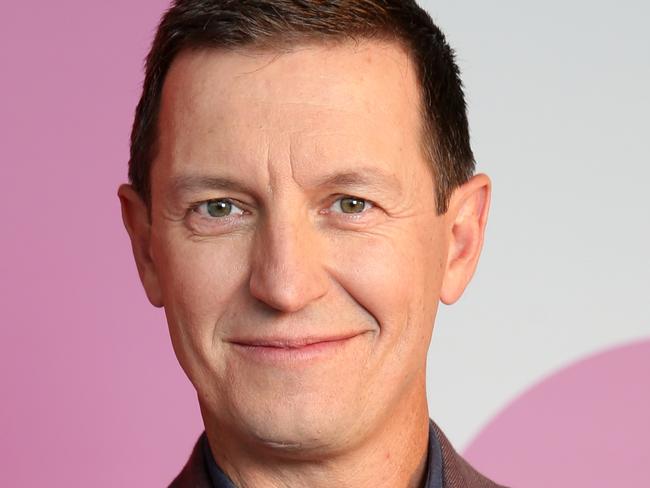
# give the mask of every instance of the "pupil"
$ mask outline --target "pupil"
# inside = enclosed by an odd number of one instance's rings
[[[210,216],[215,217],[223,217],[228,215],[231,211],[232,205],[230,202],[222,200],[212,201],[207,204],[207,209]]]
[[[341,202],[341,206],[342,210],[346,213],[360,213],[365,207],[365,203],[363,200],[352,198],[344,198]]]

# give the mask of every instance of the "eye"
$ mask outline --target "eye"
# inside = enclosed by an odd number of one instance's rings
[[[368,201],[364,199],[351,196],[345,196],[338,199],[334,202],[330,208],[330,210],[347,214],[359,214],[372,207],[372,204]]]
[[[195,209],[196,212],[208,218],[224,218],[233,215],[240,215],[245,212],[230,200],[226,199],[215,199],[206,201],[198,205]]]

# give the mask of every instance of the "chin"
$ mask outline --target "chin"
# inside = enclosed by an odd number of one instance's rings
[[[317,418],[308,423],[302,421],[296,422],[283,417],[280,421],[272,425],[268,422],[248,426],[253,428],[249,433],[259,445],[271,449],[275,452],[284,452],[293,457],[307,458],[311,452],[317,452],[321,455],[325,452],[334,452],[344,450],[347,444],[346,437],[341,433],[349,433],[348,427],[350,423],[345,419]]]
[[[251,443],[274,452],[284,452],[291,457],[306,458],[312,452],[335,452],[343,450],[348,446],[349,438],[357,438],[359,429],[358,419],[362,417],[361,412],[352,408],[353,403],[343,396],[333,401],[323,401],[323,396],[315,398],[310,395],[275,395],[265,398],[258,393],[251,401],[240,403],[236,401],[232,406],[230,425],[238,431],[236,437],[249,439]]]
[[[310,452],[338,451],[347,447],[350,440],[363,436],[362,427],[368,417],[370,373],[367,359],[370,355],[371,345],[369,335],[364,335],[335,349],[322,351],[307,358],[248,357],[227,350],[220,368],[201,372],[202,380],[194,385],[205,393],[203,397],[213,424],[221,431],[229,431],[231,439],[245,439],[253,445],[305,456]]]

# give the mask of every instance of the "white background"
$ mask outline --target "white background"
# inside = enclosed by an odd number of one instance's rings
[[[477,273],[461,301],[450,307],[440,306],[428,364],[429,411],[458,449],[462,449],[497,412],[529,387],[552,372],[590,354],[632,340],[650,336],[650,122],[650,3],[638,1],[600,2],[550,0],[543,2],[482,2],[422,1],[457,53],[468,100],[472,142],[479,170],[492,176],[494,189],[486,242]]]

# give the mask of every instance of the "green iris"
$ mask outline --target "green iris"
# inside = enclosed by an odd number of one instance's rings
[[[233,207],[232,203],[226,200],[214,200],[207,202],[207,213],[212,217],[224,217],[228,216],[231,212]]]
[[[366,206],[366,202],[364,200],[352,197],[345,197],[340,200],[340,204],[341,210],[345,213],[362,213]]]

